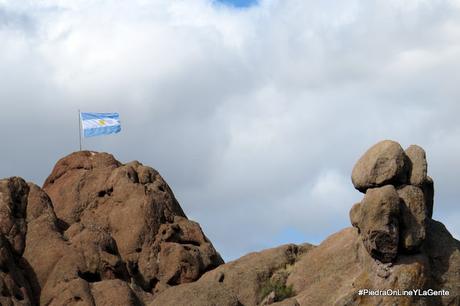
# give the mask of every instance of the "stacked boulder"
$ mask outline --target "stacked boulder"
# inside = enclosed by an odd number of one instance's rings
[[[350,212],[350,217],[352,225],[357,228],[359,234],[368,253],[374,258],[382,262],[393,262],[399,253],[415,253],[419,251],[426,237],[428,220],[432,217],[434,192],[433,181],[427,174],[427,164],[425,151],[421,147],[413,145],[404,150],[399,143],[389,140],[385,140],[374,145],[360,158],[354,167],[352,174],[352,181],[356,189],[365,194],[363,200],[353,206]]]

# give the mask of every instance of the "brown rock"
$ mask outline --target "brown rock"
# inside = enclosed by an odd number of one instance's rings
[[[144,276],[155,277],[165,285],[175,285],[192,282],[200,277],[203,270],[207,270],[212,269],[223,263],[223,260],[216,256],[216,252],[211,244],[207,243],[208,239],[205,237],[198,224],[190,221],[182,217],[175,217],[173,224],[164,224],[160,227],[159,234],[154,242],[152,250],[159,250],[158,255],[157,265],[148,260],[152,254],[145,252],[141,254],[139,261],[139,270]]]
[[[29,190],[28,186],[24,180],[17,177],[0,180],[0,196],[1,194],[0,203],[0,232],[9,242],[12,248],[12,251],[17,255],[21,256],[24,250],[25,244],[25,236],[27,228],[25,219],[26,215],[27,197]]]
[[[293,264],[303,256],[307,256],[313,246],[307,244],[302,246],[286,245],[276,248],[266,250],[262,252],[251,253],[237,260],[218,267],[202,276],[198,281],[169,288],[156,297],[151,306],[163,305],[259,305],[266,296],[261,295],[270,280],[277,280],[279,285],[284,286],[288,275],[291,271]],[[182,297],[187,295],[187,300]],[[267,295],[271,292],[266,292]]]
[[[368,189],[364,198],[361,203],[359,211],[360,217],[357,227],[359,229],[364,245],[371,256],[383,262],[390,262],[396,257],[398,249],[399,235],[399,204],[400,200],[396,191],[392,185],[387,185],[383,187]]]
[[[404,250],[411,252],[417,251],[424,240],[426,236],[426,226],[428,218],[424,195],[423,191],[418,187],[408,185],[398,190],[398,194],[401,199],[400,224],[400,243]]]
[[[350,217],[353,226],[331,236],[317,247],[289,245],[249,254],[225,265],[198,224],[187,219],[168,186],[156,171],[137,162],[122,165],[110,155],[91,152],[78,152],[59,161],[46,183],[46,191],[17,177],[0,181],[0,305],[142,305],[259,305],[264,304],[284,306],[319,305],[460,305],[460,242],[454,239],[442,224],[431,219],[434,192],[432,179],[428,177],[419,186],[407,185],[408,180],[394,179],[390,185],[367,189],[363,200],[352,207]],[[358,295],[360,289],[383,290],[389,289],[398,290],[429,289],[450,291],[446,296],[413,296]],[[379,167],[392,161],[382,160]]]
[[[72,256],[65,256],[57,264],[62,272],[56,276],[55,287],[61,278],[81,278],[90,283],[111,279],[118,279],[122,281],[132,281],[143,292],[141,299],[151,299],[153,292],[157,293],[171,286],[194,281],[200,277],[203,273],[220,265],[224,262],[204,234],[198,224],[187,219],[169,187],[156,170],[136,162],[123,165],[108,154],[84,151],[72,154],[60,160],[45,183],[44,188],[53,202],[54,209],[64,229],[63,238],[77,250]],[[42,300],[45,295],[42,289]],[[45,287],[49,289],[49,281]]]
[[[356,231],[350,227],[329,237],[318,246],[314,248],[304,256],[292,267],[292,271],[287,280],[287,285],[292,285],[296,295],[295,297],[300,305],[333,305],[339,296],[347,292],[351,291],[351,284],[361,271],[360,261],[358,250],[362,244]]]
[[[353,226],[359,229],[359,225],[361,221],[361,203],[357,203],[353,205],[350,211],[349,215],[352,226]]]
[[[409,180],[411,185],[420,186],[427,180],[427,167],[426,154],[423,148],[416,145],[410,145],[405,151],[405,152],[409,159],[411,163],[410,180]]]
[[[25,237],[27,229],[26,222],[26,216],[27,196],[29,192],[29,188],[23,179],[15,177],[0,180],[0,305],[34,305],[33,292],[27,275],[26,266],[22,258],[25,245]]]
[[[72,154],[60,160],[45,183],[45,190],[31,183],[27,184],[20,178],[0,180],[0,305],[148,305],[156,294],[172,286],[195,281],[204,273],[220,265],[223,261],[203,232],[198,224],[187,219],[168,185],[154,169],[135,162],[123,165],[108,154],[83,151]]]
[[[54,212],[50,199],[42,189],[35,185],[29,183],[30,189],[27,208],[28,229],[26,246],[24,257],[34,277],[31,281],[35,299],[44,305],[61,305],[76,304],[93,305],[93,301],[98,298],[97,291],[92,292],[92,286],[106,280],[117,279],[125,281],[130,281],[125,265],[117,251],[116,244],[110,234],[103,230],[95,227],[85,227],[79,223],[75,223],[65,231],[59,225],[59,221]],[[105,294],[121,300],[125,299],[125,295],[116,285],[106,290]]]
[[[434,301],[433,305],[460,305],[460,241],[454,239],[443,224],[437,221],[429,219],[427,223],[427,238],[422,247],[422,253],[427,255],[429,259],[431,276],[428,279],[430,288],[437,290],[445,290],[449,292],[448,296],[435,297],[431,299]]]
[[[17,256],[16,252],[12,249],[10,244],[3,234],[0,234],[0,305],[35,305],[32,290],[29,283],[27,275],[23,268],[23,264],[20,257]]]
[[[166,305],[183,306],[240,306],[242,305],[235,294],[227,289],[223,284],[218,283],[210,288],[201,282],[197,281],[189,284],[172,287],[161,294],[154,300],[151,306],[162,306]]]
[[[295,246],[290,245],[249,254],[241,258],[223,265],[203,275],[198,281],[169,288],[158,296],[151,305],[260,305],[261,299],[256,298],[260,292],[260,285],[281,271],[286,274],[286,286],[293,286],[295,296],[272,304],[289,306],[326,305],[457,305],[460,297],[460,279],[458,275],[460,260],[460,242],[455,240],[440,223],[428,219],[427,241],[422,247],[422,253],[409,255],[400,254],[394,263],[384,264],[373,259],[366,250],[357,231],[352,228],[347,228],[329,237],[317,247],[311,247],[295,256],[286,256],[286,250],[295,250]],[[359,289],[384,290],[410,290],[419,289],[449,290],[449,296],[379,296],[358,295]]]
[[[71,251],[69,245],[62,237],[58,224],[58,220],[54,212],[51,201],[46,193],[39,187],[33,184],[29,184],[30,191],[28,195],[27,204],[27,224],[26,247],[24,253],[24,258],[34,276],[31,280],[31,284],[34,294],[35,299],[39,302],[40,298],[41,290],[46,283],[56,264],[62,257],[67,252]]]
[[[55,166],[52,172],[45,181],[44,188],[54,183],[58,179],[75,171],[79,172],[83,172],[87,170],[92,170],[104,168],[109,168],[113,169],[118,167],[122,164],[116,160],[111,154],[105,153],[99,153],[87,151],[78,151],[80,152],[75,152],[61,159]]]
[[[422,247],[426,250],[422,254],[410,255],[399,255],[393,264],[383,264],[373,259],[364,248],[356,231],[348,228],[331,236],[295,263],[286,283],[293,285],[296,294],[295,299],[302,305],[456,305],[455,301],[460,295],[459,279],[454,280],[456,271],[458,271],[460,254],[460,244],[445,231],[427,231],[436,235],[427,237],[427,243]],[[358,289],[385,290],[389,289],[398,290],[411,290],[415,288],[439,290],[443,289],[450,290],[450,295],[445,297],[395,296],[381,296],[358,295]],[[433,259],[439,256],[439,260],[433,266]],[[439,249],[432,247],[431,243],[437,244]],[[439,245],[447,245],[447,249],[439,247]],[[443,279],[449,282],[449,285],[443,284]],[[434,222],[435,226],[440,223]]]
[[[441,224],[430,219],[426,213],[427,193],[433,195],[432,181],[428,177],[422,187],[410,185],[404,186],[402,181],[393,182],[398,188],[392,185],[388,185],[377,188],[368,188],[362,202],[354,205],[350,212],[350,220],[359,231],[348,228],[331,236],[318,246],[299,253],[295,256],[285,256],[286,249],[282,247],[250,254],[206,273],[197,281],[168,288],[156,297],[152,305],[256,305],[264,304],[277,305],[417,305],[422,306],[433,305],[460,305],[460,242],[454,239]],[[359,289],[411,291],[415,289],[426,290],[449,290],[449,296],[420,296],[414,295],[396,296],[376,295],[358,295]],[[294,296],[274,303],[274,291],[270,289],[271,296],[260,297],[263,285],[268,281],[278,281],[284,289],[292,285]],[[401,248],[397,248],[400,235],[401,236]],[[289,250],[295,250],[295,246],[290,245]]]
[[[380,187],[388,184],[399,185],[407,183],[410,166],[408,159],[400,145],[396,142],[389,140],[385,140],[374,145],[361,157],[355,165],[352,172],[352,181],[356,189],[364,193],[369,188]]]
[[[118,279],[114,279],[94,283],[91,287],[91,293],[94,297],[94,304],[98,306],[114,306],[137,305],[141,305],[143,304],[139,298],[134,293],[129,286],[129,283],[122,281]]]

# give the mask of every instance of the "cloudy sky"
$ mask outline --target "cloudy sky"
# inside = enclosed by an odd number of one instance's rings
[[[41,185],[58,159],[78,149],[78,110],[121,113],[123,132],[116,135],[83,140],[84,149],[112,152],[122,162],[138,160],[159,170],[171,186],[188,216],[198,222],[226,260],[230,260],[249,252],[289,242],[319,242],[339,229],[350,225],[347,211],[363,196],[352,187],[350,176],[354,163],[369,146],[382,139],[395,139],[405,147],[415,142],[427,150],[430,175],[434,178],[436,191],[434,218],[444,222],[455,237],[460,238],[460,119],[460,0],[331,0],[321,1],[299,0],[222,1],[200,0],[73,0],[0,0],[0,177],[18,175]]]

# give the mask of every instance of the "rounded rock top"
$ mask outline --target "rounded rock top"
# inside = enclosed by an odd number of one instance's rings
[[[391,140],[384,140],[374,145],[369,149],[365,153],[357,162],[354,167],[352,173],[352,182],[356,189],[364,193],[369,188],[379,187],[389,184],[396,185],[394,186],[405,184],[408,179],[410,168],[410,162],[405,152],[399,143]]]

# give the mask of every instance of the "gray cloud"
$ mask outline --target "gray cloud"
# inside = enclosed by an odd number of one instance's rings
[[[295,235],[317,243],[336,230],[349,225],[348,210],[362,196],[353,189],[349,177],[353,164],[370,145],[382,139],[396,139],[405,147],[416,142],[428,151],[430,173],[436,184],[435,218],[443,221],[456,237],[460,236],[458,199],[460,195],[456,182],[460,161],[458,112],[460,51],[460,4],[456,1],[325,1],[318,3],[307,1],[262,1],[256,6],[237,11],[208,1],[135,1],[128,4],[79,0],[71,3],[47,0],[38,4],[32,1],[0,1],[0,136],[2,140],[0,155],[0,177],[17,175],[42,183],[57,159],[77,149],[77,108],[89,111],[120,111],[123,123],[123,132],[115,136],[84,140],[84,148],[110,152],[124,162],[137,159],[158,169],[171,185],[187,214],[201,223],[207,234],[227,259],[293,239]]]

